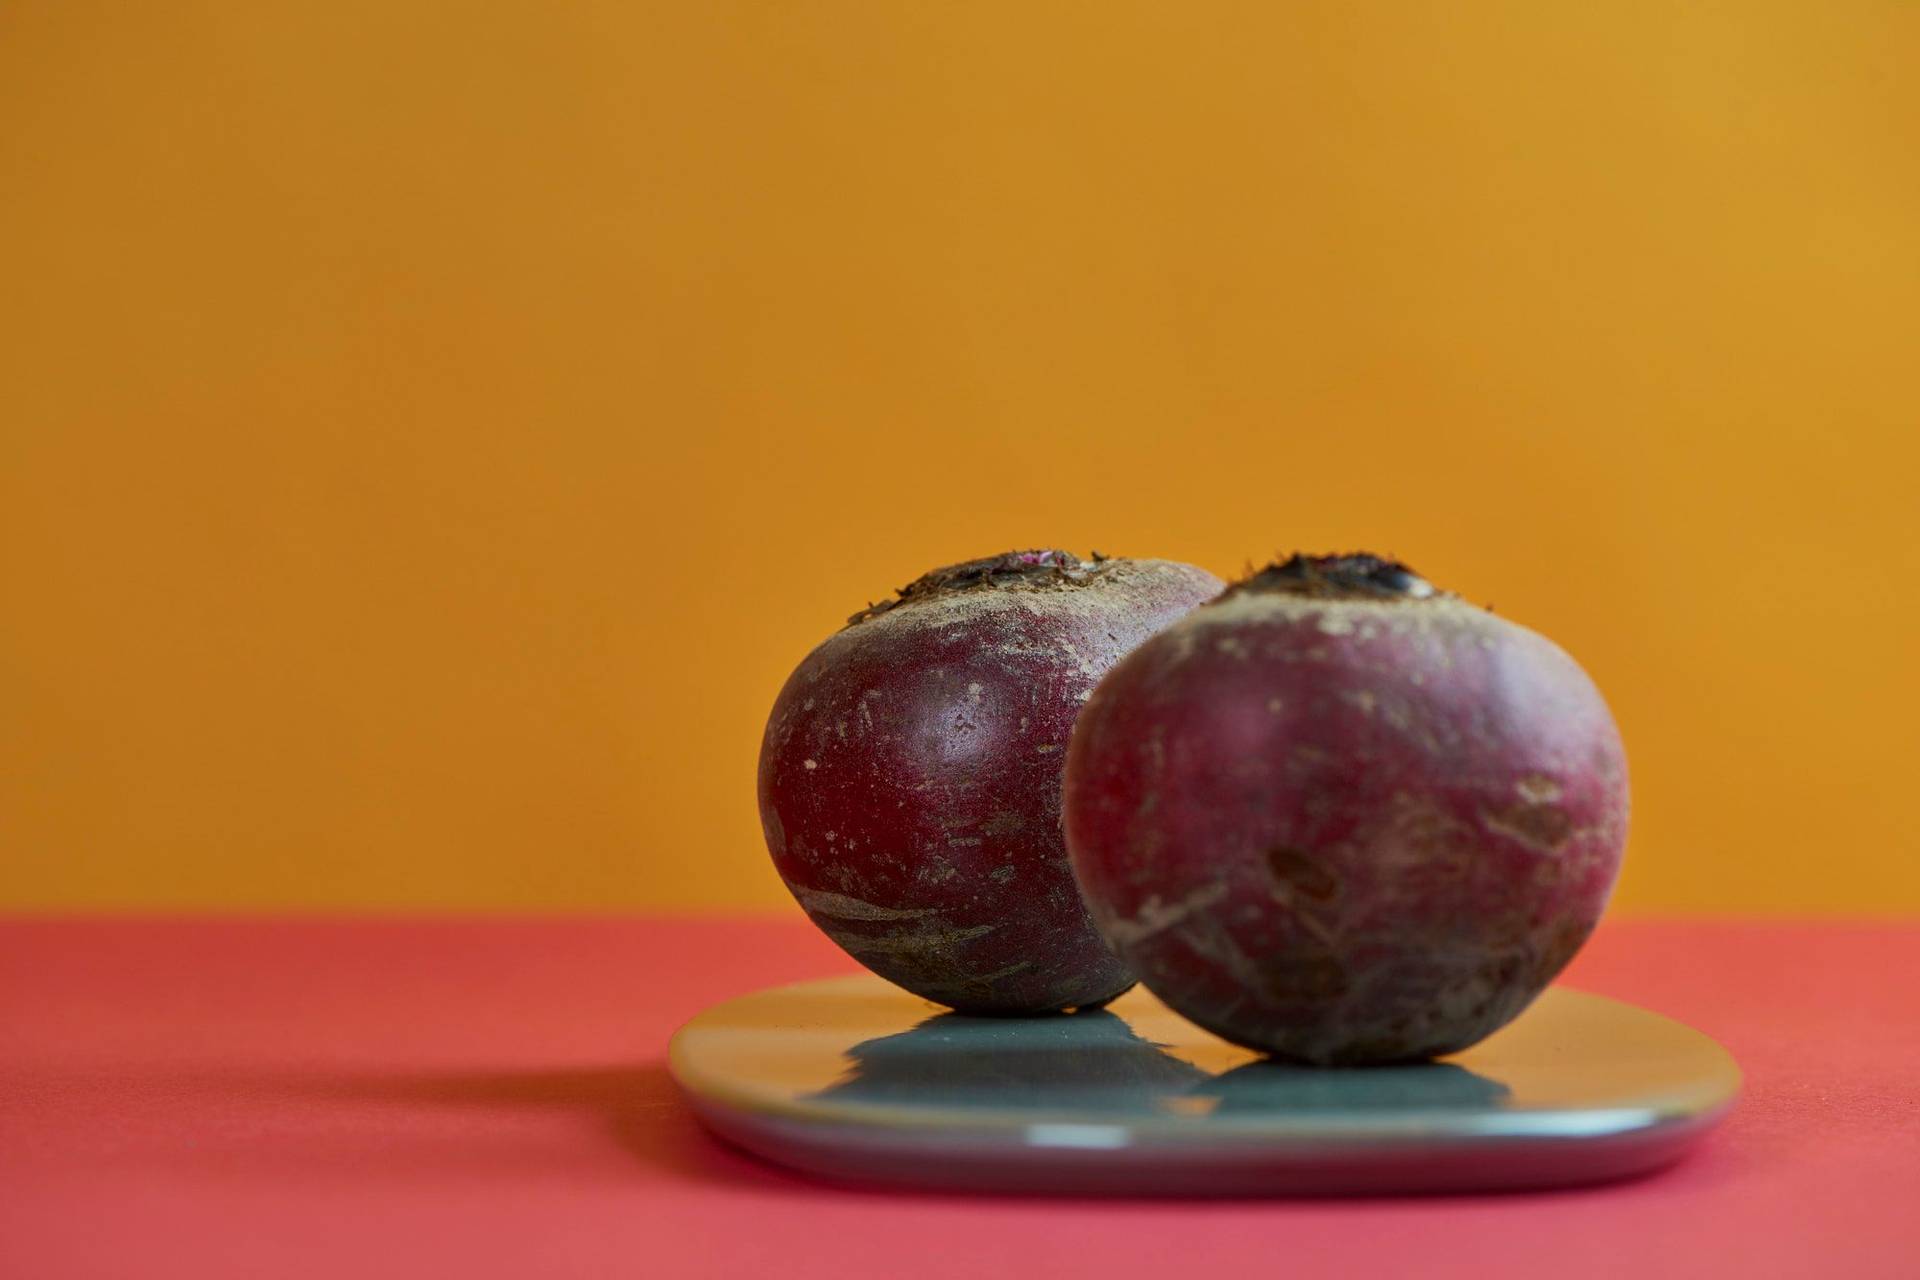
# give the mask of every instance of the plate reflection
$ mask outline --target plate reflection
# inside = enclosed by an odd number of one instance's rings
[[[1443,1062],[1391,1066],[1319,1069],[1258,1060],[1216,1076],[1194,1091],[1194,1096],[1215,1099],[1214,1114],[1241,1114],[1287,1112],[1379,1112],[1498,1108],[1512,1097],[1509,1086],[1453,1063]]]
[[[846,1101],[1022,1110],[1088,1106],[1117,1111],[1153,1111],[1166,1096],[1179,1094],[1208,1079],[1208,1074],[1138,1036],[1125,1020],[1103,1009],[1040,1019],[990,1019],[951,1014],[936,1015],[906,1031],[861,1042],[848,1050],[851,1073],[814,1097]]]
[[[1450,1062],[1366,1068],[1315,1069],[1255,1059],[1215,1075],[1168,1052],[1166,1046],[1141,1037],[1126,1020],[1104,1009],[1044,1019],[986,1019],[948,1013],[934,1016],[903,1032],[865,1040],[848,1049],[849,1070],[845,1077],[810,1097],[848,1102],[1039,1112],[1094,1109],[1103,1113],[1200,1115],[1462,1110],[1500,1108],[1512,1095],[1507,1085]]]

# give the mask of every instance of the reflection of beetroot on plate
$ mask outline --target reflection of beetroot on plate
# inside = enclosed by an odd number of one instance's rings
[[[857,1043],[846,1052],[852,1064],[849,1076],[817,1095],[849,1101],[974,1106],[1003,1110],[1097,1105],[1104,1111],[1152,1111],[1162,1099],[1199,1087],[1208,1074],[1141,1037],[1121,1018],[1101,1008],[1041,1021],[970,1017],[951,1013],[935,1016],[906,1031]]]
[[[1262,1060],[1244,1064],[1206,1081],[1191,1090],[1191,1097],[1218,1099],[1212,1114],[1277,1115],[1317,1112],[1375,1113],[1479,1110],[1502,1105],[1512,1096],[1509,1086],[1450,1062],[1431,1062],[1375,1067],[1362,1071],[1340,1071]]]
[[[1135,651],[1101,683],[1075,731],[1067,767],[1065,817],[1075,872],[1104,935],[1163,1001],[1220,1036],[1283,1058],[1318,1064],[1412,1061],[1473,1045],[1517,1015],[1566,964],[1597,922],[1618,871],[1628,817],[1625,763],[1616,728],[1598,691],[1574,660],[1542,636],[1434,589],[1403,566],[1368,555],[1292,559],[1259,572]]]
[[[1067,866],[1059,814],[1061,769],[1072,724],[1097,679],[1131,648],[1221,589],[1217,578],[1191,566],[1156,560],[1080,559],[1062,551],[1014,552],[933,571],[901,591],[897,599],[866,610],[809,654],[782,689],[768,722],[760,758],[759,797],[765,835],[778,871],[815,924],[874,972],[927,999],[970,1013],[1039,1013],[1105,1002],[1133,983],[1132,975],[1095,933]]]

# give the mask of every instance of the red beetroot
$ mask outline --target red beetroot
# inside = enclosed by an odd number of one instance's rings
[[[1297,557],[1259,572],[1138,649],[1102,680],[1073,734],[1065,780],[1065,823],[1074,871],[1103,935],[1167,1004],[1217,1035],[1283,1058],[1320,1065],[1418,1060],[1467,1048],[1516,1016],[1570,960],[1599,918],[1619,868],[1629,806],[1622,744],[1600,693],[1572,658],[1542,636],[1434,589],[1403,566],[1374,556]]]
[[[1191,566],[1157,560],[1081,559],[1059,551],[1018,552],[934,570],[900,592],[898,599],[862,612],[805,658],[779,695],[766,728],[759,765],[760,808],[767,842],[781,877],[816,924],[867,968],[925,998],[971,1014],[1029,1014],[1103,1003],[1133,984],[1133,976],[1093,929],[1067,865],[1060,823],[1060,774],[1071,726],[1098,677],[1134,646],[1221,589],[1217,578]]]

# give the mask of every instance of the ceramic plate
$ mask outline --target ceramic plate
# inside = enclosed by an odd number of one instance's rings
[[[684,1027],[671,1043],[671,1070],[704,1124],[724,1139],[779,1164],[835,1179],[949,1189],[1166,1195],[1303,1194],[1509,1189],[1597,1182],[1648,1172],[1679,1157],[1723,1116],[1738,1090],[1740,1072],[1720,1045],[1680,1023],[1625,1003],[1562,988],[1551,989],[1514,1023],[1471,1050],[1431,1064],[1316,1070],[1273,1063],[1188,1024],[1140,987],[1100,1010],[1032,1019],[981,1019],[951,1014],[866,974],[772,989],[715,1006]]]

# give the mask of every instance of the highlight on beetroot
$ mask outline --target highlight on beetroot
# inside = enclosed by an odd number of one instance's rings
[[[1545,637],[1436,589],[1404,565],[1367,554],[1291,558],[1254,574],[1136,650],[1102,680],[1074,730],[1066,769],[1064,815],[1073,869],[1103,936],[1165,1003],[1219,1036],[1283,1059],[1318,1065],[1415,1061],[1465,1049],[1516,1017],[1566,965],[1596,925],[1620,868],[1629,807],[1621,738],[1599,691],[1575,661]]]
[[[1075,556],[1059,550],[1012,552],[934,570],[900,591],[896,599],[865,609],[807,656],[780,692],[766,727],[759,764],[759,803],[766,840],[779,874],[815,924],[867,968],[926,999],[972,1014],[1033,1014],[1100,1005],[1133,985],[1134,977],[1093,928],[1068,867],[1060,821],[1061,772],[1071,727],[1098,678],[1135,646],[1220,590],[1221,582],[1201,569],[1169,561]]]

